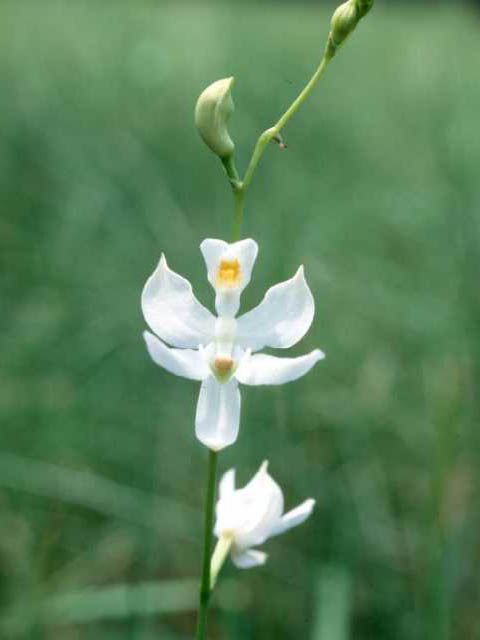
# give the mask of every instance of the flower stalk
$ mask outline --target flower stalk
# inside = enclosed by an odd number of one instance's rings
[[[234,199],[233,241],[239,240],[241,236],[241,231],[243,219],[243,213],[245,194],[251,182],[256,169],[269,143],[273,140],[278,140],[282,129],[301,106],[308,97],[324,73],[330,58],[325,54],[320,64],[311,78],[304,88],[280,118],[276,124],[263,132],[258,138],[243,180],[241,181],[233,160],[233,155],[222,159],[223,164],[231,185]]]
[[[278,138],[281,130],[306,100],[326,69],[329,60],[324,56],[319,66],[308,83],[275,125],[262,133],[259,138],[255,147],[243,181],[239,177],[232,154],[221,158],[222,163],[229,179],[234,197],[233,227],[232,242],[240,240],[243,220],[244,198],[253,176],[267,146],[273,139]],[[205,529],[203,566],[197,627],[196,640],[203,640],[204,636],[211,590],[214,588],[218,574],[230,550],[233,540],[231,536],[222,536],[217,543],[214,553],[210,562],[210,552],[212,544],[213,526],[213,511],[215,492],[216,469],[218,453],[210,450],[207,495],[205,507]]]
[[[204,640],[205,636],[205,632],[211,589],[211,569],[210,557],[212,544],[215,494],[217,462],[218,460],[218,452],[209,450],[207,485],[207,491],[205,505],[204,536],[203,563],[198,616],[196,635],[196,640]]]
[[[245,192],[244,188],[238,188],[234,193],[234,206],[233,227],[233,231],[232,238],[234,242],[239,240],[241,238],[241,234],[243,219],[244,202]]]
[[[258,138],[243,180],[240,180],[233,161],[233,156],[221,159],[224,165],[231,184],[235,200],[234,227],[234,240],[239,240],[243,213],[243,205],[245,194],[250,184],[257,167],[269,143],[273,140],[279,140],[281,130],[298,110],[310,94],[325,72],[329,62],[335,55],[339,46],[356,27],[358,23],[370,10],[374,4],[374,0],[348,0],[344,4],[339,6],[332,16],[331,30],[328,36],[324,54],[318,67],[303,89],[273,127],[266,129]],[[284,148],[284,144],[279,145]]]
[[[329,60],[324,56],[315,72],[303,89],[274,126],[264,131],[258,139],[255,147],[242,184],[242,189],[245,190],[249,187],[255,171],[261,159],[266,148],[271,141],[279,136],[281,130],[298,110],[310,94],[324,73],[328,64]]]
[[[193,297],[189,283],[169,270],[163,256],[157,269],[146,284],[142,300],[145,317],[159,337],[146,333],[145,340],[153,360],[177,375],[202,381],[196,417],[196,435],[209,449],[207,488],[205,507],[203,563],[196,640],[204,640],[210,595],[220,570],[229,554],[237,567],[246,568],[263,564],[268,555],[251,547],[300,523],[310,516],[315,500],[309,499],[289,512],[283,514],[283,495],[281,489],[268,474],[266,461],[249,484],[241,490],[235,490],[234,470],[226,473],[221,482],[215,532],[218,542],[211,558],[214,517],[215,488],[218,451],[236,441],[240,412],[240,394],[236,384],[281,384],[304,375],[324,355],[319,349],[301,358],[279,360],[270,356],[251,354],[266,346],[289,348],[303,336],[312,321],[314,309],[313,299],[304,279],[302,266],[291,280],[270,289],[259,307],[267,313],[251,312],[236,319],[240,304],[240,294],[248,283],[257,252],[256,243],[250,240],[241,241],[244,199],[258,165],[269,143],[276,140],[283,149],[281,131],[308,97],[322,76],[338,48],[372,7],[374,0],[346,0],[333,14],[325,51],[318,67],[303,89],[276,123],[259,135],[243,179],[239,176],[234,159],[235,146],[226,126],[234,109],[231,93],[234,77],[218,80],[204,90],[195,106],[195,123],[204,142],[221,160],[232,189],[234,200],[232,245],[209,238],[200,245],[207,265],[209,280],[216,292],[216,321]],[[283,320],[277,328],[271,323],[280,309],[282,319],[287,309],[290,318],[295,318],[295,327],[285,331]],[[165,326],[166,318],[175,317],[170,312],[180,310],[188,321],[173,327]],[[262,335],[260,329],[265,317],[272,326]],[[176,343],[178,348],[167,348],[159,338]],[[249,334],[251,341],[245,345],[243,338]],[[170,313],[159,313],[161,306]]]

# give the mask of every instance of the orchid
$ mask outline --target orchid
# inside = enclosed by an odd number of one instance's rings
[[[314,316],[314,301],[301,265],[292,278],[269,288],[259,306],[239,316],[241,294],[250,281],[258,250],[258,244],[252,239],[241,239],[245,197],[264,152],[272,141],[285,148],[281,132],[313,90],[342,42],[371,8],[374,0],[348,0],[334,14],[324,54],[316,71],[278,121],[260,134],[243,176],[236,167],[235,142],[230,136],[227,125],[234,108],[232,96],[233,77],[224,78],[209,85],[198,98],[195,109],[195,124],[204,142],[219,157],[233,194],[232,244],[216,239],[205,239],[200,246],[207,269],[208,279],[215,292],[215,315],[203,306],[194,295],[190,282],[170,269],[164,255],[142,291],[142,311],[150,330],[143,333],[149,354],[156,363],[173,374],[201,382],[195,417],[195,432],[198,439],[209,448],[205,498],[203,555],[196,636],[196,640],[205,640],[210,595],[223,562],[229,554],[237,567],[246,568],[263,564],[268,556],[254,547],[307,520],[316,502],[310,498],[285,514],[282,490],[267,472],[268,463],[264,462],[250,482],[242,489],[235,489],[235,472],[232,468],[222,477],[214,527],[216,477],[219,451],[235,442],[239,431],[241,406],[240,385],[274,385],[296,380],[307,373],[325,354],[317,348],[302,357],[285,358],[259,353],[264,348],[289,348],[301,340],[310,327]],[[212,556],[211,552],[214,533],[219,538]]]
[[[144,336],[149,354],[156,363],[174,374],[202,382],[196,411],[195,426],[197,439],[212,450],[218,451],[235,442],[239,432],[241,397],[238,383],[249,385],[283,384],[303,376],[325,355],[318,348],[304,356],[293,358],[282,358],[256,353],[265,347],[288,348],[297,343],[309,329],[314,315],[314,301],[301,266],[291,279],[271,287],[257,307],[237,318],[241,294],[249,282],[258,251],[257,243],[250,238],[230,244],[218,239],[205,239],[200,246],[206,264],[209,280],[215,291],[216,317],[197,300],[188,281],[170,269],[163,253],[156,269],[146,283],[142,295],[142,308],[145,319],[153,333],[145,331]]]
[[[268,473],[268,462],[265,460],[258,471],[246,486],[240,489],[235,489],[235,470],[231,469],[224,474],[220,482],[219,489],[220,496],[216,508],[216,522],[214,532],[219,540],[218,549],[229,548],[232,560],[238,568],[248,568],[266,563],[267,554],[252,547],[262,544],[269,538],[280,534],[304,522],[310,516],[316,500],[308,499],[284,515],[284,500],[281,488]],[[223,559],[217,551],[217,557],[221,558],[220,562],[214,557],[212,561],[212,574],[215,579]]]

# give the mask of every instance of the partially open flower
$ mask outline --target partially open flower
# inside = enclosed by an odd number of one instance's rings
[[[247,568],[266,563],[267,554],[251,547],[263,544],[268,538],[278,535],[304,522],[310,516],[316,501],[309,498],[289,512],[284,513],[284,500],[282,490],[268,473],[268,464],[266,460],[255,475],[246,486],[240,489],[235,489],[235,470],[231,469],[221,478],[219,490],[220,495],[216,509],[216,522],[214,532],[219,540],[225,539],[229,541],[232,560],[239,568]]]
[[[266,347],[287,348],[297,343],[309,329],[314,315],[314,302],[301,266],[294,277],[269,289],[263,300],[256,308],[236,318],[239,306],[240,294],[249,281],[258,250],[257,244],[251,238],[232,244],[208,238],[201,246],[207,267],[209,279],[216,292],[217,318],[200,304],[193,294],[191,285],[187,280],[170,270],[163,254],[157,268],[147,282],[142,293],[142,308],[146,322],[156,335],[146,331],[144,337],[152,360],[172,373],[202,382],[195,419],[196,435],[201,442],[213,450],[219,450],[233,443],[238,436],[241,398],[238,383],[249,385],[282,384],[300,378],[325,356],[318,348],[301,357],[285,358],[253,353]]]

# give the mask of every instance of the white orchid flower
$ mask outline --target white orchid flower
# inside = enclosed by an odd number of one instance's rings
[[[225,550],[229,550],[233,563],[240,568],[247,568],[264,564],[268,555],[252,547],[263,544],[268,538],[278,535],[302,523],[310,516],[316,500],[308,499],[284,515],[284,500],[282,490],[267,472],[268,462],[265,460],[258,471],[246,486],[240,489],[235,490],[235,470],[231,469],[224,474],[220,482],[219,489],[220,496],[216,508],[216,522],[214,532],[219,541],[216,552],[212,560],[212,577],[213,583],[225,557]]]
[[[193,294],[191,285],[187,280],[170,269],[163,254],[156,269],[147,282],[142,293],[142,308],[145,319],[153,333],[143,332],[147,347],[153,360],[170,372],[202,383],[197,406],[195,424],[197,438],[210,449],[217,451],[235,442],[239,428],[241,399],[238,383],[249,385],[281,384],[297,379],[309,371],[325,355],[318,349],[298,358],[278,358],[273,356],[253,353],[265,347],[287,348],[298,342],[310,327],[314,314],[314,302],[301,266],[293,278],[270,288],[261,303],[251,311],[237,318],[241,293],[249,281],[258,250],[257,244],[251,239],[229,244],[220,240],[208,239],[200,244],[208,272],[208,278],[215,290],[217,317],[200,304]]]

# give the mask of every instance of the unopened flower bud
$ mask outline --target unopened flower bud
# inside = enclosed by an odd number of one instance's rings
[[[370,10],[373,6],[374,2],[374,0],[356,0],[356,4],[358,8],[359,13],[359,17],[360,19],[364,17]]]
[[[216,81],[205,89],[201,94],[197,101],[195,109],[195,124],[202,138],[207,145],[215,153],[221,158],[228,158],[234,153],[234,144],[229,135],[227,128],[227,123],[231,114],[234,110],[234,106],[230,91],[234,81],[233,76]]]
[[[359,20],[359,10],[354,1],[349,0],[338,7],[332,16],[331,25],[331,32],[334,43],[338,47],[355,28]]]

